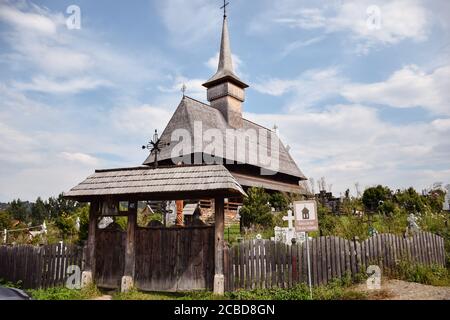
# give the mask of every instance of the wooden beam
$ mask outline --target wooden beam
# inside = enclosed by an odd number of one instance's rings
[[[214,293],[219,295],[223,295],[224,291],[224,257],[223,253],[224,247],[224,197],[216,197],[215,200],[215,265],[214,288]]]
[[[137,212],[138,202],[129,202],[129,210],[127,230],[126,239],[125,262],[124,275],[134,278],[135,268],[135,240],[137,220]]]
[[[85,269],[92,272],[92,277],[95,277],[95,267],[96,263],[95,252],[95,248],[97,223],[97,219],[99,208],[99,201],[94,201],[90,203],[89,219],[88,238],[87,251],[86,264]]]

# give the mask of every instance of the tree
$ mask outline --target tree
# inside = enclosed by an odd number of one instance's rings
[[[62,193],[56,198],[52,197],[48,199],[47,208],[47,210],[51,218],[56,218],[61,215],[64,214],[71,214],[75,212],[75,210],[81,206],[78,202],[64,198]]]
[[[395,199],[399,206],[404,209],[409,213],[425,213],[425,204],[423,198],[417,192],[414,188],[411,187],[407,189],[396,193],[395,195]]]
[[[384,186],[379,185],[376,187],[372,187],[365,190],[362,197],[362,201],[367,211],[373,212],[378,211],[379,206],[381,205],[392,197],[392,192],[388,187],[384,187]]]
[[[275,192],[270,196],[270,200],[269,201],[272,206],[273,207],[278,211],[287,211],[289,207],[289,201],[288,199],[283,193],[279,192]]]
[[[48,207],[44,201],[39,197],[38,197],[31,210],[31,217],[33,225],[38,225],[43,223],[46,218],[48,218],[48,213],[47,209]]]
[[[7,211],[0,211],[0,231],[1,233],[4,229],[8,229],[10,227],[11,223],[11,218]]]
[[[269,204],[270,196],[261,188],[252,187],[248,191],[248,197],[245,198],[243,205],[240,211],[241,219],[241,225],[247,227],[261,226],[262,227],[273,227],[273,216],[271,212],[271,208]]]
[[[15,200],[13,200],[7,210],[7,213],[14,219],[18,220],[22,222],[27,222],[29,217],[29,214],[28,209],[24,202],[23,202],[19,199]]]

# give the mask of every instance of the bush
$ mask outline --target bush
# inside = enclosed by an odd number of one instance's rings
[[[421,264],[416,264],[406,261],[400,261],[391,272],[391,276],[398,279],[406,281],[419,283],[428,285],[439,286],[450,286],[450,271],[447,269],[436,265],[432,266],[425,265]]]
[[[373,212],[378,211],[380,205],[391,198],[392,194],[391,190],[387,187],[386,187],[379,185],[376,187],[372,187],[365,190],[362,197],[362,201],[367,211],[369,211]]]
[[[243,205],[240,211],[241,219],[241,224],[246,227],[254,228],[255,227],[272,228],[274,224],[273,217],[269,203],[270,198],[263,188],[257,188],[253,187],[248,190],[248,197],[245,198]]]

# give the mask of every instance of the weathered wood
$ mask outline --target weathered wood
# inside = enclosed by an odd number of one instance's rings
[[[88,236],[87,247],[87,253],[86,270],[91,271],[94,276],[96,269],[96,257],[95,253],[96,241],[97,217],[99,209],[99,201],[93,201],[90,203],[89,220]]]
[[[129,210],[127,228],[126,236],[125,253],[124,275],[134,278],[135,274],[135,250],[137,219],[137,202],[130,202],[128,210]]]

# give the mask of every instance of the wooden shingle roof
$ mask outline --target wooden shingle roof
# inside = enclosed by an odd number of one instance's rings
[[[225,139],[227,129],[232,129],[227,123],[220,111],[194,99],[185,96],[181,102],[165,129],[161,137],[161,151],[158,155],[158,161],[173,159],[172,151],[176,147],[177,143],[172,141],[172,135],[176,130],[183,129],[190,133],[191,137],[194,137],[194,131],[195,123],[201,123],[203,131],[211,129],[215,129],[220,131]],[[252,130],[256,132],[260,130],[267,131],[267,141],[261,140],[258,135],[257,148],[253,149],[249,148],[249,144],[245,143],[247,157],[245,163],[258,167],[265,168],[264,164],[260,162],[257,155],[250,156],[250,153],[260,151],[264,154],[272,154],[272,144],[270,139],[274,138],[278,140],[279,172],[305,180],[306,178],[276,134],[270,134],[271,130],[247,120],[243,118],[243,131]],[[234,153],[235,159],[228,159],[227,155],[232,153],[228,153],[225,149],[230,147],[225,140],[223,141],[224,150],[223,154],[227,160],[237,161],[238,154]],[[152,152],[145,161],[143,165],[151,165],[154,161],[154,155]],[[194,143],[194,139],[191,139],[192,146],[191,151],[195,150]],[[203,141],[203,149],[211,142]],[[251,159],[257,159],[256,163]]]
[[[203,194],[228,196],[237,195],[245,195],[245,193],[240,185],[225,167],[221,165],[202,165],[198,166],[178,166],[159,168],[143,167],[107,170],[98,170],[84,181],[63,195],[66,197],[81,201],[96,197],[121,196],[143,199],[187,199],[191,196],[203,196]]]

